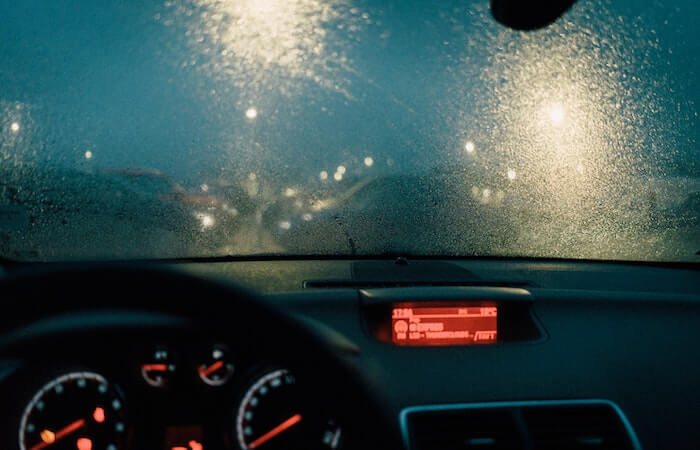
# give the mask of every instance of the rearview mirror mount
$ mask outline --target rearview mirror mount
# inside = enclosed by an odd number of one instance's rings
[[[494,18],[500,23],[510,28],[524,31],[542,28],[552,23],[566,12],[577,0],[490,0],[491,12]]]

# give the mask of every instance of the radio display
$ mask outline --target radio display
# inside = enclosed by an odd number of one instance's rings
[[[412,304],[395,304],[392,308],[392,342],[397,345],[410,346],[436,346],[459,345],[492,344],[497,342],[497,335],[498,307],[477,305],[422,306],[413,302]]]

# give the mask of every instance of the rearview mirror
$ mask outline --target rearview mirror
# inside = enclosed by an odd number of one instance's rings
[[[518,30],[535,30],[549,25],[565,13],[577,0],[490,0],[491,12],[494,18],[500,23],[510,28]]]

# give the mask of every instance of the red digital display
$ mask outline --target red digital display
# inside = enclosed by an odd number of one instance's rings
[[[165,450],[206,450],[205,446],[202,443],[202,427],[197,425],[191,426],[170,426],[166,428],[165,435]]]
[[[425,346],[491,344],[497,342],[497,328],[498,308],[494,306],[476,306],[460,305],[438,306],[422,306],[414,304],[407,305],[403,304],[392,307],[392,342],[397,345],[416,346]]]

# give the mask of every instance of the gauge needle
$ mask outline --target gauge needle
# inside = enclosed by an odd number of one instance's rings
[[[85,425],[86,421],[84,419],[80,419],[75,421],[58,431],[54,433],[48,431],[47,435],[51,437],[41,442],[30,448],[30,450],[40,450],[58,441],[64,437],[76,431]]]
[[[145,364],[141,367],[143,371],[166,371],[169,367],[165,364]]]
[[[298,423],[302,420],[301,414],[296,414],[291,417],[280,424],[263,435],[248,445],[248,449],[254,449],[258,447]]]
[[[201,376],[207,376],[214,372],[222,367],[224,363],[223,360],[219,360],[207,368],[204,368],[200,366],[199,371]]]

